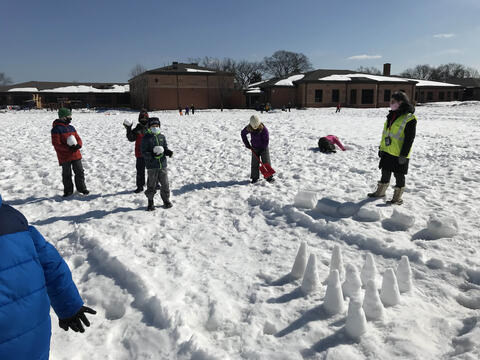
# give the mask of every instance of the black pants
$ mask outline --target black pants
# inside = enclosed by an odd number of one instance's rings
[[[143,188],[145,185],[145,170],[146,172],[145,165],[145,161],[143,157],[137,157],[136,160],[136,184],[137,188]]]
[[[72,168],[75,175],[74,177],[76,189],[80,192],[82,192],[86,190],[84,171],[83,166],[81,160],[74,160],[76,161],[66,162],[61,164],[62,168],[62,179],[64,187],[64,193],[73,193],[72,170]]]
[[[394,173],[394,176],[396,180],[396,187],[404,187],[405,185],[405,175],[401,173]],[[387,170],[382,169],[382,176],[380,182],[383,183],[389,183],[391,178],[392,172]]]
[[[251,179],[254,180],[258,180],[259,178],[259,158],[261,159],[263,163],[271,164],[270,163],[270,159],[269,150],[268,148],[264,149],[254,149],[254,151],[257,156],[255,156],[252,152],[251,165]]]

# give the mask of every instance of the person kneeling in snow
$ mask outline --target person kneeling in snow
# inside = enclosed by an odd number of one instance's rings
[[[58,252],[33,226],[29,226],[25,217],[18,211],[8,205],[4,204],[0,195],[0,360],[47,360],[49,356],[51,329],[50,308],[51,304],[59,319],[59,326],[67,332],[69,328],[76,332],[84,332],[84,324],[87,328],[90,324],[85,314],[97,314],[94,310],[85,306],[72,279],[70,270]]]
[[[165,156],[172,157],[173,153],[168,147],[166,139],[164,135],[160,133],[160,122],[158,118],[153,117],[149,119],[149,128],[142,140],[141,147],[142,154],[145,160],[148,175],[147,184],[147,190],[144,192],[148,199],[148,205],[147,210],[152,211],[155,209],[154,204],[154,196],[156,193],[156,186],[158,182],[160,182],[161,188],[160,193],[164,204],[164,208],[171,208],[172,204],[169,199],[170,195],[169,184],[167,170],[167,160]]]
[[[251,167],[251,183],[256,183],[259,178],[259,157],[265,164],[270,164],[270,158],[268,144],[269,146],[269,133],[266,127],[259,119],[257,115],[251,115],[249,125],[244,128],[241,132],[241,137],[245,147],[252,150]],[[269,182],[274,182],[273,175],[266,179]],[[246,135],[250,133],[251,139],[251,145]]]
[[[321,152],[326,153],[334,153],[336,152],[335,147],[336,144],[342,151],[346,150],[340,141],[336,136],[332,135],[328,135],[325,137],[321,137],[318,142],[318,145]]]
[[[72,119],[70,110],[66,108],[61,108],[58,112],[58,119],[53,122],[51,133],[52,143],[56,152],[59,163],[62,168],[62,180],[64,187],[64,192],[63,196],[67,197],[73,194],[72,169],[75,174],[75,185],[78,191],[85,195],[89,194],[85,184],[84,170],[82,164],[82,156],[80,150],[82,146],[82,141],[74,127],[70,124]]]

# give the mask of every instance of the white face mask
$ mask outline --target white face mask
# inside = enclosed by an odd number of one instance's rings
[[[400,105],[399,103],[395,102],[396,103],[391,103],[390,105],[390,109],[393,111],[399,110],[398,109]]]
[[[153,134],[156,135],[160,134],[160,128],[158,127],[153,127],[150,129]]]

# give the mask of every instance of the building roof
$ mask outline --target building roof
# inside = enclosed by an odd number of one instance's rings
[[[174,62],[170,65],[146,71],[139,75],[148,74],[178,74],[201,75],[228,75],[233,76],[233,74],[229,72],[221,71],[216,71],[216,70],[200,66],[196,63],[182,63]]]
[[[480,87],[480,78],[465,78],[461,79],[449,79],[449,82],[453,84],[461,85],[461,86],[469,88],[473,88]]]
[[[129,92],[129,85],[126,83],[88,83],[66,82],[54,82],[32,81],[15,84],[2,87],[0,87],[0,92],[44,92],[67,93],[122,93]]]
[[[460,88],[461,86],[456,84],[434,81],[427,80],[413,79],[409,79],[417,82],[416,85],[417,88],[428,87],[441,87],[456,88]]]

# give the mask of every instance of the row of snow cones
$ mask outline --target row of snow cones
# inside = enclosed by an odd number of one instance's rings
[[[354,265],[348,264],[344,267],[340,248],[337,244],[333,250],[328,278],[322,283],[327,285],[323,306],[324,310],[330,315],[343,314],[346,309],[345,299],[349,297],[349,302],[345,330],[347,335],[354,339],[359,339],[367,330],[367,321],[381,321],[384,317],[384,307],[396,306],[400,301],[401,293],[411,292],[413,287],[412,274],[408,257],[403,255],[396,270],[389,268],[384,272],[380,292],[377,287],[377,279],[379,275],[372,253],[367,253],[364,265],[360,273]],[[318,291],[320,285],[315,254],[311,253],[307,261],[307,244],[303,242],[298,251],[290,276],[294,279],[302,279],[301,290],[306,296]],[[365,292],[362,300],[362,287]]]

